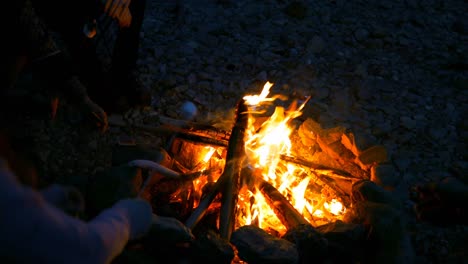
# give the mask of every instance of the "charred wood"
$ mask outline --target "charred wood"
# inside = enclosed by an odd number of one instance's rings
[[[354,154],[344,146],[341,142],[341,140],[328,144],[318,135],[316,141],[322,150],[328,155],[335,160],[341,165],[342,169],[350,174],[361,178],[362,179],[369,179],[370,174],[366,171],[363,170],[356,164],[352,162],[355,158]]]
[[[306,160],[295,157],[288,156],[284,155],[281,155],[281,159],[284,161],[291,163],[314,170],[315,170],[330,177],[337,178],[345,180],[352,180],[350,181],[357,180],[361,180],[361,178],[354,177],[353,175],[346,171],[340,169],[334,168],[316,163]]]
[[[228,146],[224,174],[227,183],[222,186],[222,196],[220,216],[220,233],[222,238],[229,240],[233,231],[236,218],[236,208],[238,194],[240,186],[240,178],[242,166],[245,157],[244,138],[248,123],[247,107],[243,99],[237,105],[236,121],[232,131]]]
[[[220,130],[214,127],[209,126],[197,125],[192,124],[192,127],[186,127],[187,124],[182,120],[178,120],[181,122],[174,122],[167,124],[157,125],[159,126],[139,124],[128,125],[137,130],[142,130],[163,135],[172,135],[176,132],[178,137],[191,141],[196,142],[208,144],[210,145],[227,147],[229,138],[231,133],[228,131]],[[127,125],[125,122],[122,122],[110,120],[108,125],[113,126],[126,127]]]
[[[260,180],[260,184],[259,188],[262,193],[265,197],[268,203],[273,209],[275,213],[279,219],[288,230],[302,224],[309,224],[308,222],[289,202],[274,186],[264,180]]]
[[[243,101],[238,104],[236,123],[230,138],[226,158],[226,164],[223,173],[219,178],[213,187],[200,202],[200,203],[190,216],[185,222],[186,226],[192,229],[197,225],[206,213],[211,204],[218,194],[220,192],[222,192],[222,202],[220,214],[220,232],[222,237],[228,239],[233,231],[235,218],[235,213],[240,177],[241,166],[243,158],[245,154],[244,147],[244,134],[247,124],[247,117],[245,114],[247,109]]]

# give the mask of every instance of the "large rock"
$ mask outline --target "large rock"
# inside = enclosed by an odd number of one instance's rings
[[[403,214],[398,210],[386,204],[365,201],[355,203],[353,208],[347,214],[343,221],[355,223],[363,223],[366,227],[368,239],[366,245],[366,263],[413,263],[414,259],[414,252],[410,240],[409,235],[406,229]]]
[[[287,240],[295,244],[298,250],[299,254],[299,259],[300,263],[309,263],[316,262],[320,263],[326,258],[328,251],[328,242],[321,233],[316,230],[313,226],[309,225],[300,225],[288,231],[282,238]]]
[[[392,164],[386,163],[388,164],[378,164],[372,167],[371,170],[371,181],[382,187],[387,190],[391,191],[395,189],[395,188],[399,182],[400,178],[395,168]]]
[[[192,246],[192,255],[197,262],[204,263],[224,263],[228,264],[231,263],[234,257],[234,251],[232,247],[229,242],[222,238],[215,232],[211,230],[206,231],[208,232],[201,233],[196,235],[196,239]]]
[[[352,200],[355,202],[361,202],[366,201],[380,203],[389,205],[395,208],[401,208],[401,203],[393,194],[393,193],[384,189],[373,182],[368,180],[362,180],[353,184],[352,189]]]
[[[356,159],[357,163],[362,169],[367,170],[372,166],[376,164],[387,162],[389,161],[387,150],[385,146],[379,145],[375,145],[365,150],[359,154]]]
[[[366,238],[366,231],[363,224],[345,223],[338,219],[337,221],[317,227],[317,230],[322,233],[325,238],[328,242],[328,246],[329,258],[335,263],[357,263],[361,262],[365,253],[365,248],[361,245],[364,245]]]
[[[299,256],[296,246],[287,240],[278,238],[270,234],[258,227],[251,225],[240,227],[233,233],[231,238],[231,242],[237,249],[239,258],[251,264],[259,263],[266,264],[298,264]]]

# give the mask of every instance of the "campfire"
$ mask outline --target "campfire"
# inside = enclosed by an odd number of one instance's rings
[[[302,115],[301,111],[309,101],[309,97],[295,99],[286,107],[274,103],[286,99],[278,95],[269,96],[272,83],[267,82],[260,93],[255,95],[246,95],[237,105],[235,122],[232,131],[217,131],[213,128],[197,129],[192,128],[177,134],[172,138],[168,153],[171,158],[170,166],[173,171],[180,171],[183,175],[198,174],[190,183],[190,190],[179,190],[172,194],[171,203],[186,202],[191,204],[184,214],[190,214],[185,221],[188,227],[194,228],[207,212],[219,211],[219,219],[215,222],[223,238],[229,239],[233,230],[246,225],[254,225],[280,237],[289,229],[301,224],[308,223],[315,227],[341,219],[350,203],[349,194],[352,183],[365,177],[369,178],[368,173],[356,164],[340,164],[344,157],[333,158],[340,153],[334,153],[333,138],[340,134],[339,143],[346,137],[342,130],[324,130],[317,123],[311,124],[312,120],[308,120],[298,127],[295,119]],[[338,163],[333,166],[319,163],[324,157],[304,153],[306,147],[301,141],[314,139],[320,147],[324,148],[330,158],[327,163]],[[343,145],[340,151],[347,150],[347,155],[353,154]],[[352,142],[345,142],[352,149]],[[353,175],[352,171],[358,171],[358,176]],[[293,144],[300,144],[303,148],[298,148]],[[295,132],[295,141],[291,140]],[[306,133],[310,135],[299,135]]]
[[[302,112],[310,100],[310,97],[287,98],[281,95],[270,95],[271,82],[267,82],[259,94],[244,96],[236,105],[235,118],[230,130],[225,130],[210,126],[193,123],[183,128],[174,129],[165,152],[165,158],[158,164],[152,165],[156,172],[147,178],[142,191],[142,196],[152,201],[155,213],[174,217],[184,222],[186,226],[193,230],[201,229],[214,230],[224,241],[232,241],[234,233],[246,227],[254,227],[274,237],[281,238],[291,231],[304,226],[315,228],[342,221],[353,207],[354,187],[356,183],[366,180],[370,182],[372,168],[388,159],[384,146],[372,146],[364,150],[349,131],[343,127],[325,128],[311,118],[304,117]]]

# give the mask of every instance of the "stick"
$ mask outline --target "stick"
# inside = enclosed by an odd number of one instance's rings
[[[167,135],[178,133],[178,137],[188,140],[207,144],[217,146],[228,147],[228,140],[231,134],[227,131],[218,130],[213,128],[202,130],[204,129],[191,129],[169,124],[164,124],[159,126],[145,125],[133,125],[132,127],[136,129],[144,130],[150,132]],[[109,120],[109,126],[114,126],[123,127],[127,126],[126,123],[112,120]]]
[[[169,178],[178,179],[181,177],[181,174],[168,168],[161,165],[153,161],[149,160],[135,160],[128,162],[128,165],[131,166],[139,167],[145,169],[149,169],[159,173]]]
[[[224,173],[226,175],[227,181],[222,187],[222,196],[219,226],[220,224],[220,233],[221,237],[229,241],[232,233],[234,230],[234,226],[236,218],[236,206],[240,183],[240,177],[242,166],[245,156],[245,143],[244,141],[245,133],[248,123],[247,107],[243,98],[237,105],[236,121],[230,137],[227,151],[226,162]]]
[[[202,199],[197,207],[186,221],[185,224],[188,228],[194,230],[192,229],[196,226],[206,213],[207,210],[219,192],[221,188],[221,186],[225,183],[227,178],[226,178],[223,173],[215,184],[212,190]]]
[[[332,172],[337,178],[348,180],[359,180],[362,178],[357,178],[352,175],[349,173],[343,170],[337,169],[323,165],[306,160],[305,160],[298,158],[284,155],[280,155],[281,160],[305,167],[315,170],[328,171]]]
[[[276,188],[266,181],[262,179],[260,182],[260,190],[275,213],[279,219],[288,230],[302,224],[310,224],[289,202]]]
[[[235,126],[231,135],[229,141],[226,159],[226,164],[222,175],[220,176],[212,190],[207,194],[205,198],[201,200],[198,206],[186,221],[185,224],[188,228],[192,229],[196,226],[206,213],[210,205],[220,191],[222,193],[223,197],[220,215],[220,230],[222,230],[222,237],[228,239],[232,233],[232,230],[234,226],[235,217],[234,212],[236,207],[235,204],[237,201],[237,190],[239,182],[239,177],[241,166],[241,160],[245,154],[243,137],[245,129],[247,125],[247,117],[245,114],[247,109],[242,100],[238,106],[238,113]],[[235,173],[235,168],[237,168],[238,173]],[[234,182],[237,186],[232,186]]]
[[[321,138],[320,136],[317,136],[316,142],[317,142],[322,151],[338,162],[345,171],[351,174],[359,177],[362,179],[369,179],[369,173],[360,168],[357,164],[350,162],[351,159],[354,159],[354,154],[349,150],[339,141],[334,142],[330,144],[326,144]]]

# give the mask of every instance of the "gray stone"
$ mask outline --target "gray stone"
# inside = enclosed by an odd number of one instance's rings
[[[365,254],[365,250],[362,246],[366,239],[366,230],[363,224],[345,223],[338,219],[337,221],[317,227],[317,230],[321,232],[328,242],[329,258],[332,259],[333,263],[356,262],[360,262]]]
[[[392,158],[393,162],[401,173],[408,169],[410,165],[412,162],[412,160],[409,153],[405,152],[401,151],[403,152],[400,152]]]
[[[357,41],[361,42],[366,40],[369,36],[369,31],[365,29],[361,28],[357,29],[354,33],[354,37],[355,37]]]
[[[361,166],[362,169],[367,169],[374,165],[387,162],[389,159],[386,147],[381,145],[376,145],[366,149],[359,154],[356,159],[357,163]]]
[[[367,251],[367,257],[371,263],[413,263],[414,259],[414,250],[407,232],[405,225],[406,224],[402,213],[390,206],[385,204],[370,202],[366,202],[356,203],[354,208],[350,211],[346,217],[354,222],[366,223],[366,229],[369,230],[369,243],[372,244],[372,251]]]
[[[195,261],[202,263],[224,263],[228,264],[231,263],[234,257],[234,251],[231,245],[226,240],[221,238],[218,234],[211,230],[208,230],[207,232],[196,235],[196,240],[192,243],[193,249],[193,256]]]
[[[352,197],[353,201],[358,202],[366,201],[379,203],[386,204],[398,209],[402,206],[400,201],[394,197],[392,193],[384,189],[373,182],[368,180],[362,180],[353,184],[352,189]]]
[[[354,133],[351,132],[343,133],[341,140],[341,143],[351,151],[352,151],[355,156],[359,156],[363,150],[367,149],[372,146],[376,144],[376,142],[375,138],[371,135],[365,135],[362,131],[358,131]]]
[[[230,242],[237,248],[239,258],[249,263],[263,263],[268,264],[272,263],[281,264],[285,264],[289,263],[294,264],[298,263],[299,255],[296,246],[287,240],[278,238],[268,233],[259,227],[248,225],[240,228],[233,232]]]
[[[417,127],[418,124],[417,124],[416,120],[415,120],[410,117],[406,116],[402,116],[401,118],[400,116],[400,121],[402,126],[410,130],[411,130]]]
[[[377,184],[387,190],[394,190],[395,186],[399,183],[400,180],[399,175],[396,171],[394,166],[390,164],[377,164],[371,168],[371,181],[375,182]]]
[[[300,263],[321,262],[325,259],[328,253],[328,242],[321,233],[316,230],[313,226],[309,225],[300,225],[287,231],[285,235],[282,238],[287,240],[295,244],[298,250],[299,254],[299,259]]]
[[[317,54],[321,52],[325,47],[325,41],[319,36],[314,36],[311,40],[309,44],[309,48],[313,53]]]

